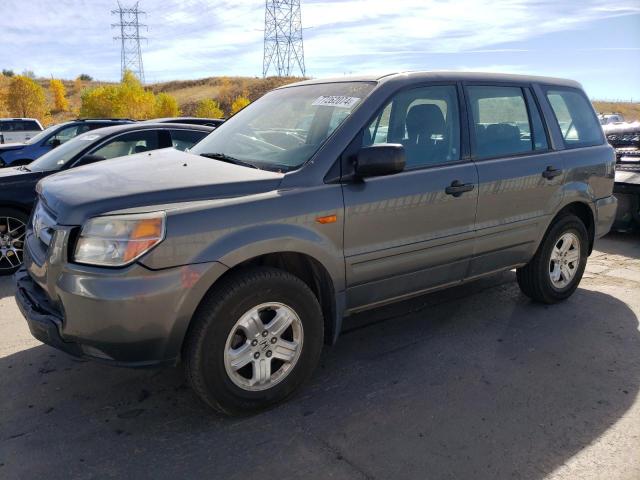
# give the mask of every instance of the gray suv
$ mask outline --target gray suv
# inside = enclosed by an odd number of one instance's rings
[[[515,267],[521,291],[534,300],[549,304],[564,300],[576,290],[595,240],[609,231],[617,205],[612,194],[615,160],[590,103],[578,83],[569,80],[524,76],[453,73],[400,73],[387,76],[308,81],[276,89],[237,114],[187,152],[160,150],[100,163],[51,176],[38,184],[39,199],[26,236],[25,268],[17,273],[17,300],[35,338],[72,354],[128,367],[184,363],[192,387],[209,406],[229,414],[244,414],[268,407],[290,396],[313,373],[324,343],[336,342],[344,316]]]

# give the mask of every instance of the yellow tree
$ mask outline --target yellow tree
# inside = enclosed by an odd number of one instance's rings
[[[84,90],[81,95],[81,100],[80,117],[87,118],[112,118],[118,116],[117,108],[119,92],[119,87],[115,85],[108,85],[106,86],[101,86]]]
[[[176,117],[180,115],[180,112],[176,98],[166,93],[159,93],[155,99],[154,118],[171,117]]]
[[[131,71],[125,71],[119,90],[117,109],[116,109],[119,114],[125,117],[138,120],[151,118],[153,116],[155,104],[155,96],[152,91],[145,90],[136,76]]]
[[[195,116],[201,118],[221,118],[224,116],[224,112],[221,109],[218,103],[212,99],[204,99],[199,102],[197,106]]]
[[[64,85],[62,81],[58,79],[51,79],[50,82],[49,87],[53,100],[55,110],[60,111],[67,111],[69,107],[68,101],[66,97],[66,90]]]
[[[231,110],[231,114],[234,114],[241,110],[250,104],[250,100],[244,96],[237,96],[232,103]]]
[[[8,90],[6,97],[6,102],[9,110],[13,116],[20,117],[31,117],[43,120],[47,113],[45,93],[42,87],[33,80],[24,76],[20,75],[12,78]]]

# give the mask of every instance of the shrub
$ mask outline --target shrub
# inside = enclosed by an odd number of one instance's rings
[[[171,117],[176,117],[180,115],[180,111],[179,109],[177,100],[172,96],[166,93],[160,93],[155,97],[154,118]]]
[[[234,114],[246,107],[246,106],[250,104],[250,100],[244,96],[238,96],[233,100],[231,108],[231,114]]]
[[[224,112],[221,109],[218,103],[212,99],[204,99],[199,102],[196,109],[195,116],[201,118],[221,118],[224,116]]]
[[[54,105],[54,109],[58,111],[67,111],[69,107],[68,101],[66,97],[66,90],[64,85],[62,81],[58,79],[51,79],[49,86],[50,90],[53,100]]]

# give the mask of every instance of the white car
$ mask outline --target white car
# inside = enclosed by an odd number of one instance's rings
[[[0,143],[23,143],[43,130],[42,126],[38,120],[31,118],[0,118]]]
[[[598,117],[601,125],[607,125],[619,123],[624,122],[624,117],[620,114],[599,114]]]

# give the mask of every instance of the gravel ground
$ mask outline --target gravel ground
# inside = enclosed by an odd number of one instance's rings
[[[125,370],[75,359],[33,340],[14,302],[11,279],[0,279],[0,479],[47,478],[200,478],[249,479],[253,478],[420,479],[640,479],[640,235],[612,234],[598,243],[579,291],[565,303],[551,307],[534,304],[521,295],[511,272],[350,318],[347,329],[335,347],[327,349],[312,382],[289,402],[273,410],[250,418],[228,419],[208,411],[185,384],[181,369]]]

